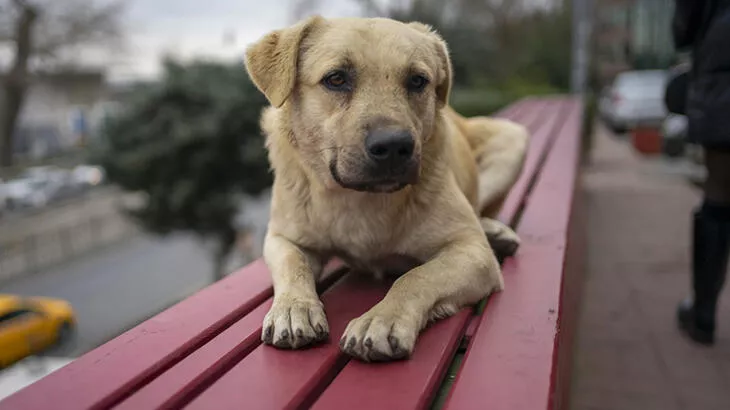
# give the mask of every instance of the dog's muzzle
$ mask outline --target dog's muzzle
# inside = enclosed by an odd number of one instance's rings
[[[420,159],[415,152],[416,145],[411,133],[406,130],[378,127],[369,131],[365,139],[364,148],[366,158],[362,159],[360,171],[356,173],[357,177],[350,175],[346,177],[339,174],[335,162],[330,165],[330,170],[335,181],[343,187],[360,191],[385,193],[398,191],[408,185],[417,184],[419,177]]]

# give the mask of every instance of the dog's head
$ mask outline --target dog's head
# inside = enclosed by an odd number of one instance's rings
[[[274,107],[286,106],[293,134],[293,142],[307,165],[328,187],[336,184],[349,189],[374,192],[393,192],[419,180],[423,147],[433,133],[439,109],[447,103],[451,84],[451,65],[445,42],[426,25],[419,23],[404,23],[382,18],[365,19],[357,18],[326,19],[316,16],[288,28],[271,32],[246,49],[246,66],[252,80]]]

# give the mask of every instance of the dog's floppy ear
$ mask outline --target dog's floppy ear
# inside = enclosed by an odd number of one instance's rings
[[[297,65],[300,47],[301,43],[314,27],[323,22],[323,18],[319,16],[313,16],[290,27],[271,32],[247,48],[245,58],[245,66],[253,82],[274,107],[281,107],[294,89],[297,75]]]
[[[429,35],[433,39],[436,52],[439,58],[441,65],[438,73],[439,77],[436,84],[436,91],[438,100],[442,107],[448,103],[452,82],[452,66],[447,45],[443,39],[431,26],[418,22],[412,22],[407,24],[413,28]]]

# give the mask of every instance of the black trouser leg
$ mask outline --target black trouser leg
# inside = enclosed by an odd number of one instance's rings
[[[684,301],[679,310],[679,320],[683,328],[694,341],[708,344],[714,342],[715,321],[718,299],[725,281],[730,250],[730,154],[718,155],[709,151],[707,156],[708,178],[705,189],[705,199],[703,205],[694,215],[692,277],[694,296],[693,301]]]
[[[695,219],[694,249],[693,264],[693,285],[695,297],[695,307],[698,323],[712,325],[714,328],[716,306],[719,295],[725,281],[728,259],[728,254],[730,250],[730,220],[708,210],[713,206],[705,203]],[[722,212],[729,212],[725,208]]]

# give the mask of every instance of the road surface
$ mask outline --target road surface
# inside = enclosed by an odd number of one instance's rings
[[[212,278],[212,266],[207,249],[191,236],[179,235],[164,240],[146,236],[136,236],[121,243],[55,268],[33,275],[22,276],[0,286],[0,292],[17,294],[56,297],[68,300],[73,306],[77,314],[78,328],[74,342],[64,350],[63,355],[75,357],[107,341],[151,316],[209,284]]]

